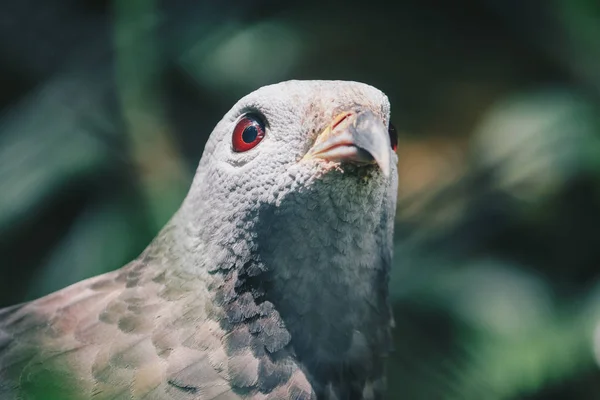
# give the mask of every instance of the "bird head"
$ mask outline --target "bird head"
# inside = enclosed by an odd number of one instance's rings
[[[397,181],[396,134],[390,124],[390,106],[386,95],[376,88],[363,83],[343,81],[288,81],[260,88],[240,99],[215,127],[207,143],[192,186],[180,213],[196,241],[193,245],[200,254],[211,254],[209,262],[225,263],[240,267],[256,256],[261,244],[261,249],[292,245],[285,239],[321,241],[321,246],[314,242],[312,254],[333,252],[337,244],[330,235],[315,233],[324,230],[339,238],[338,230],[347,230],[350,235],[356,233],[366,238],[379,236],[378,240],[391,248],[392,223],[395,212]]]
[[[186,218],[191,221],[201,240],[198,247],[215,241],[228,248],[220,251],[231,262],[242,265],[255,249],[256,241],[248,237],[258,221],[265,223],[268,214],[292,212],[296,215],[285,223],[292,224],[299,218],[309,221],[310,228],[317,229],[332,218],[357,220],[346,227],[369,235],[368,224],[380,223],[382,215],[393,219],[396,199],[396,154],[397,136],[389,122],[390,108],[387,96],[377,89],[364,83],[341,81],[288,81],[260,88],[239,100],[215,127],[208,141],[193,184],[188,196]],[[289,235],[304,235],[300,230]]]
[[[395,160],[393,156],[397,140],[394,132],[388,131],[389,117],[389,102],[382,92],[366,84],[341,81],[289,81],[261,88],[241,99],[224,117],[215,128],[206,147],[200,168],[215,162],[229,164],[235,171],[224,167],[222,172],[226,174],[247,176],[254,171],[264,173],[268,167],[274,173],[285,173],[289,168],[297,167],[314,173],[356,165],[368,166],[377,164],[383,176],[389,176]]]
[[[225,116],[216,127],[207,145],[200,168],[217,162],[224,165],[221,172],[237,180],[238,175],[246,179],[257,173],[284,174],[291,168],[313,174],[336,169],[342,171],[354,165],[363,166],[369,171],[374,171],[369,166],[376,165],[383,176],[389,176],[395,162],[393,156],[397,140],[394,133],[388,130],[389,118],[389,104],[386,96],[377,89],[363,83],[336,81],[290,81],[261,88],[241,99]]]

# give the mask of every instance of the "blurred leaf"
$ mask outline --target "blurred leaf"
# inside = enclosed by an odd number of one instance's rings
[[[115,41],[118,90],[122,111],[126,124],[126,132],[131,144],[131,150],[150,221],[156,231],[164,225],[176,209],[186,193],[191,178],[175,145],[173,135],[167,122],[164,117],[163,94],[161,90],[160,79],[164,61],[161,56],[158,41],[155,34],[158,21],[157,2],[153,0],[115,0]]]
[[[303,48],[301,37],[287,25],[274,21],[265,21],[247,26],[236,24],[220,27],[207,38],[197,44],[181,57],[182,66],[204,86],[212,88],[213,92],[236,92],[242,95],[264,85],[278,82],[288,76],[303,54]]]
[[[428,279],[396,299],[395,304],[411,304],[412,314],[425,315],[434,310],[452,320],[455,327],[444,331],[450,343],[440,350],[439,332],[431,331],[445,326],[446,322],[440,317],[426,325],[398,323],[398,340],[402,341],[410,337],[410,330],[415,338],[410,346],[415,362],[429,352],[428,347],[438,348],[437,358],[431,360],[423,359],[422,370],[411,370],[412,379],[429,386],[425,393],[437,393],[435,397],[440,399],[473,400],[481,399],[500,400],[516,399],[534,393],[541,388],[594,369],[593,359],[590,350],[591,337],[590,314],[578,307],[579,301],[573,304],[563,303],[558,307],[547,286],[537,277],[527,274],[521,269],[494,260],[472,262],[457,269],[447,265],[440,269],[428,268]],[[408,355],[405,351],[392,360],[392,367],[403,360]],[[401,321],[405,317],[396,315]]]
[[[51,82],[4,115],[0,127],[0,185],[3,194],[0,198],[0,235],[15,224],[27,218],[29,213],[59,189],[67,186],[79,177],[98,170],[113,154],[99,135],[93,132],[101,127],[101,133],[114,131],[114,127],[98,107],[95,96],[95,88],[87,82],[76,77],[70,78],[65,77]]]
[[[574,177],[597,171],[600,166],[600,120],[597,108],[588,101],[567,90],[546,90],[537,92],[512,96],[500,102],[491,109],[477,130],[473,145],[473,157],[481,167],[493,169],[499,187],[522,201],[529,203],[539,202],[554,196]]]
[[[93,276],[114,270],[122,266],[125,260],[130,260],[136,257],[150,239],[139,210],[132,201],[116,200],[108,198],[93,203],[80,215],[61,242],[54,248],[47,261],[32,281],[25,296],[30,300],[60,289],[68,285]]]

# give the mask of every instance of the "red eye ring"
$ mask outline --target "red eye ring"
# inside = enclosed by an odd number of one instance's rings
[[[234,152],[245,152],[255,147],[265,136],[265,125],[262,118],[254,114],[248,114],[241,118],[234,129],[232,137],[232,147]]]
[[[398,136],[397,131],[393,124],[390,123],[388,129],[389,136],[392,149],[395,153],[397,151],[398,143]]]

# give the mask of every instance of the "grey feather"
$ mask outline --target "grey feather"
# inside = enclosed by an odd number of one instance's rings
[[[396,158],[388,139],[389,105],[384,93],[365,84],[337,81],[290,81],[262,88],[241,99],[216,126],[208,142],[190,191],[178,212],[141,255],[122,269],[77,283],[33,302],[0,310],[0,398],[5,399],[278,399],[380,399],[384,389],[383,359],[390,350],[391,317],[387,287],[392,254],[392,237],[396,198]],[[335,159],[308,152],[317,140],[320,144],[352,119],[335,119],[341,113],[369,115],[369,126],[379,137],[369,145],[378,164],[370,163],[364,149],[349,145],[335,153]],[[261,113],[266,121],[266,136],[256,147],[244,152],[232,151],[231,136],[238,121],[249,111]]]

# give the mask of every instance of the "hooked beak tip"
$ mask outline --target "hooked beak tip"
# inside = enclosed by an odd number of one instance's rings
[[[345,112],[337,116],[332,122],[317,138],[315,143],[304,158],[320,158],[328,161],[353,163],[359,165],[366,165],[376,163],[385,177],[389,177],[391,168],[391,145],[388,131],[382,120],[369,110],[356,113]]]

